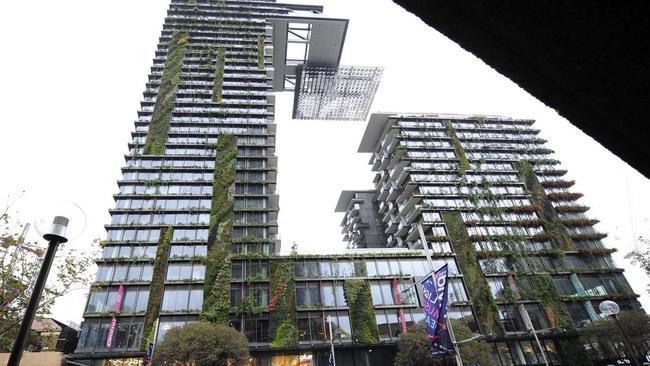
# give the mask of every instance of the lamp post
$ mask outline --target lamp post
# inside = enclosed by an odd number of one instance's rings
[[[332,366],[336,366],[336,363],[334,350],[334,346],[333,339],[334,341],[334,336],[332,332],[332,319],[330,315],[328,315],[326,319],[327,322],[329,326],[330,339],[330,343],[331,349],[330,349],[332,360]]]
[[[627,349],[628,355],[631,359],[633,364],[637,366],[640,366],[634,354],[633,349],[629,340],[627,336],[619,322],[617,316],[620,312],[620,308],[618,304],[613,301],[607,300],[600,303],[599,309],[603,315],[607,316],[611,316],[614,320],[622,335]]]
[[[25,342],[37,310],[41,295],[43,290],[59,244],[67,242],[66,233],[69,219],[62,216],[56,216],[53,221],[48,230],[42,237],[49,241],[48,247],[40,270],[33,289],[22,321],[8,361],[7,366],[19,366]]]

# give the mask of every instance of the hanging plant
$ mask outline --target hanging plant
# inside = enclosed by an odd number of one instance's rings
[[[265,45],[264,40],[264,36],[259,36],[258,39],[258,46],[257,61],[258,69],[262,70],[263,68],[264,70],[265,58],[265,51],[264,49]]]
[[[354,342],[359,343],[371,344],[379,342],[379,337],[370,287],[367,281],[360,279],[349,279],[344,281],[343,285],[344,289],[344,296],[349,308],[350,318],[352,330],[352,338]]]
[[[459,171],[461,175],[464,175],[466,171],[470,169],[469,161],[467,159],[465,151],[460,142],[457,136],[454,128],[450,120],[443,121],[444,122],[448,136],[450,137],[452,145],[455,151],[457,157],[459,161]]]
[[[166,277],[166,272],[173,232],[172,227],[162,229],[156,253],[156,258],[152,270],[152,278],[150,284],[150,292],[146,311],[144,317],[143,334],[150,336],[149,342],[142,342],[141,345],[141,350],[144,350],[153,339],[153,335],[155,331],[154,326],[155,322],[158,318],[164,289],[164,285]]]
[[[144,147],[144,154],[157,155],[163,155],[165,152],[165,147],[171,119],[176,99],[176,93],[177,87],[180,82],[180,76],[184,58],[186,53],[186,45],[189,39],[189,34],[176,32],[172,36],[168,48],[168,52],[164,67],[156,100],[149,127],[146,141]]]
[[[271,298],[268,305],[270,323],[269,332],[273,347],[292,347],[298,345],[297,330],[297,318],[295,296],[295,281],[293,264],[293,260],[272,260],[270,263],[270,277],[269,282]],[[293,328],[296,329],[294,338]]]
[[[476,314],[477,319],[484,334],[502,335],[503,331],[498,314],[498,309],[487,282],[479,266],[478,256],[473,243],[468,234],[461,215],[459,211],[446,211],[441,214],[446,226],[458,261],[468,289],[468,293]]]
[[[216,62],[216,67],[214,76],[213,87],[213,102],[218,103],[222,102],[223,88],[225,65],[225,48],[221,47],[217,49]]]
[[[236,166],[237,142],[236,137],[231,134],[223,134],[218,137],[213,185],[213,192],[208,235],[208,254],[206,260],[206,272],[204,284],[204,296],[202,318],[209,321],[223,324],[227,324],[230,310],[231,250],[233,239],[234,201],[234,193]]]
[[[521,160],[516,164],[527,191],[530,193],[533,204],[540,218],[545,222],[544,226],[546,230],[545,235],[549,235],[549,238],[544,238],[544,240],[551,240],[560,248],[564,250],[574,250],[577,248],[571,237],[557,214],[557,207],[554,207],[546,194],[542,185],[539,181],[530,163],[525,160]],[[535,240],[543,240],[539,238]]]

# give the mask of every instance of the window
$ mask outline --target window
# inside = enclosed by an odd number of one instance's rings
[[[244,333],[248,339],[250,343],[254,343],[269,342],[269,325],[268,314],[262,314],[262,315],[252,318],[245,319],[244,326]]]
[[[370,281],[371,292],[374,305],[391,305],[395,304],[394,298],[393,296],[392,281]]]
[[[327,312],[324,314],[324,318],[327,322],[327,318],[330,317],[331,321],[333,337],[327,333],[326,340],[334,339],[334,342],[351,342],[351,328],[349,316],[347,311],[339,311],[337,312]],[[326,323],[326,332],[329,333],[327,327]]]
[[[334,277],[355,277],[355,272],[353,264],[351,261],[332,261],[333,273]]]
[[[308,282],[304,283],[296,283],[296,304],[299,306],[315,306],[321,304],[320,293],[320,287],[318,282]]]
[[[514,332],[525,331],[526,329],[520,315],[517,310],[516,306],[510,305],[499,305],[499,316],[502,323],[506,332]]]
[[[298,324],[299,338],[300,342],[325,342],[325,333],[323,313],[319,312],[300,312],[298,315]]]

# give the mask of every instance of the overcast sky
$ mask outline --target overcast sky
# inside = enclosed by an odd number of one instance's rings
[[[23,222],[31,222],[60,206],[55,200],[75,203],[82,208],[88,221],[81,236],[65,245],[69,248],[88,248],[93,238],[105,238],[104,224],[110,221],[107,209],[112,208],[122,165],[167,8],[168,0],[108,1],[66,0],[54,1],[36,0],[28,2],[0,1],[0,32],[4,35],[0,63],[3,84],[0,90],[0,153],[2,163],[1,196],[14,196],[24,190],[28,192],[14,206]],[[609,234],[606,245],[620,249],[614,256],[646,308],[650,308],[650,299],[644,290],[649,281],[643,272],[622,257],[634,247],[633,238],[640,235],[650,236],[650,214],[644,211],[644,203],[650,202],[650,182],[546,106],[451,41],[388,0],[331,0],[312,3],[325,5],[326,16],[350,19],[342,60],[342,65],[383,66],[385,72],[371,111],[419,112],[500,115],[537,120],[536,126],[568,171],[567,178],[577,180],[573,190],[586,194],[579,202],[593,208],[587,214],[602,221],[596,229]],[[342,252],[344,245],[340,231],[341,215],[332,212],[342,189],[372,189],[369,155],[356,153],[366,122],[326,122],[294,121],[290,119],[292,96],[285,92],[276,99],[277,153],[279,157],[280,231],[285,253],[295,240],[301,252]],[[62,321],[81,321],[87,288],[74,289],[53,308],[53,317]]]

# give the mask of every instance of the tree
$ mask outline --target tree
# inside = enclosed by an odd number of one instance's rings
[[[210,366],[243,365],[249,360],[248,341],[244,335],[231,327],[205,322],[194,322],[181,327],[171,329],[165,336],[164,340],[156,347],[152,364],[157,365],[183,365]]]
[[[398,342],[398,352],[395,356],[395,366],[433,366],[454,365],[454,361],[449,359],[434,359],[427,339],[427,333],[423,323],[421,322],[409,329],[409,331],[401,336]],[[464,365],[472,365],[477,362],[483,366],[492,366],[494,365],[490,357],[491,350],[485,341],[471,341],[463,343],[458,346]],[[472,338],[474,335],[470,329],[462,322],[457,320],[451,320],[451,324],[457,341],[461,341]]]
[[[619,357],[619,355],[625,353],[625,345],[619,329],[612,318],[609,317],[593,322],[580,329],[580,336],[585,343],[592,344],[597,344],[605,357]],[[623,311],[618,315],[618,319],[633,348],[636,355],[642,355],[650,346],[650,316],[641,311]]]
[[[630,259],[632,264],[637,264],[645,271],[648,276],[650,276],[650,239],[646,238],[640,236],[637,240],[640,242],[640,245],[634,250],[626,254],[625,258]],[[649,284],[647,290],[650,294],[650,286]]]
[[[0,213],[0,288],[0,352],[6,352],[10,350],[26,308],[36,279],[40,270],[42,259],[46,249],[44,245],[34,242],[26,242],[22,234],[24,227],[21,223],[11,218],[9,213],[11,205],[7,205],[4,211]],[[61,244],[37,309],[37,317],[48,315],[54,302],[73,288],[82,288],[87,286],[91,279],[87,271],[93,263],[94,254],[82,253]]]

